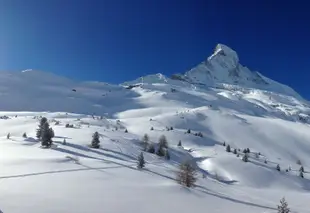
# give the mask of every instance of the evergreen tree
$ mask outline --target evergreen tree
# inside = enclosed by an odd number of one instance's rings
[[[304,176],[302,171],[301,170],[299,176],[302,178],[304,178]]]
[[[278,164],[276,168],[278,171],[281,171],[279,164]]]
[[[151,131],[155,129],[152,127],[151,127],[150,131],[151,129]]]
[[[149,146],[147,151],[150,153],[153,153],[151,154],[155,153],[155,148],[153,143],[152,142]]]
[[[168,148],[168,142],[165,136],[166,135],[162,135],[161,137],[160,135],[159,142],[159,146],[163,148]]]
[[[248,154],[246,152],[242,158],[242,161],[247,162],[248,162]]]
[[[247,149],[247,153],[250,153],[250,149],[248,147]]]
[[[146,134],[145,134],[142,139],[145,152],[147,149],[147,148],[149,141],[149,136]]]
[[[163,146],[159,146],[157,151],[156,154],[161,157],[164,156],[165,156],[165,151]]]
[[[181,139],[178,143],[178,147],[182,147],[182,144]]]
[[[189,130],[188,128],[187,133],[190,134],[191,132],[190,128]]]
[[[50,147],[52,143],[52,136],[51,131],[49,125],[50,124],[46,121],[43,125],[42,127],[41,134],[41,145],[44,147]]]
[[[290,212],[290,208],[289,210],[288,205],[284,197],[280,200],[280,205],[277,206],[278,210],[278,213],[288,213]]]
[[[267,164],[267,160],[265,159],[264,163]]]
[[[173,127],[170,127],[170,130],[173,130]]]
[[[10,133],[7,134],[7,139],[10,139]]]
[[[64,145],[66,145],[66,139],[64,137],[63,144]]]
[[[223,146],[226,146],[226,143],[224,141]]]
[[[23,135],[23,138],[27,138],[27,134],[25,132]]]
[[[38,126],[38,128],[36,134],[37,138],[40,140],[42,136],[42,131],[44,123],[48,122],[47,121],[47,118],[43,117],[42,117]]]
[[[128,131],[129,130],[125,129],[125,133],[128,133]]]
[[[231,150],[230,145],[227,145],[226,150],[227,152],[231,152]]]
[[[100,145],[99,134],[98,132],[95,132],[92,137],[91,147],[94,148],[99,148],[100,147],[99,143]]]
[[[304,172],[304,167],[302,165],[299,170],[300,172]]]
[[[170,160],[170,155],[168,150],[166,150],[165,155],[166,160]]]
[[[233,154],[237,154],[237,149],[234,149]]]
[[[196,178],[196,171],[194,167],[188,161],[183,163],[182,163],[179,168],[179,171],[177,173],[177,179],[178,183],[179,183],[186,186],[187,187],[193,187],[197,179]]]
[[[137,168],[140,169],[144,168],[145,166],[145,162],[144,157],[142,151],[138,157]]]

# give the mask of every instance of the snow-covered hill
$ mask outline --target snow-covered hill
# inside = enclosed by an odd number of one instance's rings
[[[310,109],[307,102],[289,87],[273,81],[240,65],[237,53],[224,45],[218,45],[213,55],[204,62],[186,73],[169,78],[161,74],[150,75],[121,85],[114,85],[98,82],[80,82],[40,71],[28,70],[24,72],[0,72],[0,127],[0,209],[4,212],[62,213],[73,212],[79,213],[120,212],[146,212],[171,211],[180,213],[208,211],[213,212],[251,212],[258,213],[275,212],[281,198],[285,196],[293,212],[303,213],[310,212],[307,207],[310,189],[310,134],[309,117]],[[151,143],[157,144],[160,135],[166,135],[169,145],[170,160],[144,151],[146,169],[138,170],[136,166],[137,157],[143,149],[141,138],[148,133]],[[190,160],[197,168],[197,182],[194,188],[186,189],[175,182],[178,165],[185,160]],[[47,117],[51,126],[55,130],[54,145],[49,149],[42,149],[35,136],[40,115]],[[101,143],[100,149],[93,149],[88,146],[95,131],[99,131]],[[249,162],[242,161],[246,147],[250,149]],[[304,178],[299,177],[299,160],[305,169]],[[75,128],[65,128],[66,124],[73,124]],[[228,144],[231,148],[232,152],[226,152]],[[21,137],[25,131],[28,138]],[[204,137],[196,136],[200,131]],[[177,147],[180,140],[183,147]],[[278,164],[281,171],[275,170]],[[7,139],[8,132],[12,136]],[[238,154],[233,154],[234,148]]]

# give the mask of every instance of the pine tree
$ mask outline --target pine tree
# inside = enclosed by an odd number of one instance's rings
[[[304,178],[304,176],[302,171],[301,170],[299,176],[302,178]]]
[[[244,149],[243,152],[245,155],[247,153],[247,149]]]
[[[226,143],[224,141],[223,146],[226,146]]]
[[[159,146],[163,148],[168,148],[168,142],[165,136],[166,135],[162,135],[161,137],[160,135],[159,142]]]
[[[165,151],[163,146],[159,146],[157,151],[156,154],[161,157],[164,156],[165,156]]]
[[[41,134],[41,145],[45,147],[50,147],[52,143],[52,136],[51,131],[49,125],[49,123],[47,122],[45,122],[42,127]]]
[[[183,163],[182,163],[179,168],[179,170],[177,173],[177,179],[178,183],[186,186],[187,187],[193,187],[197,179],[196,178],[196,171],[194,167],[188,161]]]
[[[279,163],[276,168],[278,171],[281,171]]]
[[[66,139],[64,137],[63,144],[64,145],[66,145]]]
[[[267,160],[265,159],[264,163],[267,164]]]
[[[248,162],[248,156],[246,152],[242,158],[242,161],[247,162]]]
[[[10,139],[10,133],[7,134],[7,139]]]
[[[36,133],[36,137],[40,140],[42,136],[42,132],[43,126],[47,121],[47,118],[43,117],[42,117],[38,126],[37,132]]]
[[[145,152],[147,149],[147,148],[149,141],[149,136],[146,134],[145,134],[142,139]]]
[[[188,128],[187,133],[190,134],[191,132],[190,128],[189,130]]]
[[[128,131],[129,130],[125,129],[125,133],[128,133]]]
[[[237,154],[237,149],[234,149],[233,154]]]
[[[170,160],[170,155],[168,150],[166,150],[165,155],[166,160]]]
[[[181,139],[178,143],[178,147],[182,147],[182,144]]]
[[[170,127],[170,130],[173,130],[173,127]]]
[[[144,168],[145,166],[145,162],[144,157],[142,151],[138,157],[137,168],[140,169]]]
[[[247,149],[247,153],[250,153],[250,149],[248,147]]]
[[[288,205],[284,197],[280,200],[280,205],[277,206],[278,210],[278,213],[288,213],[290,212],[290,208],[289,210]]]
[[[95,132],[92,137],[93,138],[91,143],[91,147],[94,148],[99,148],[100,147],[99,143],[100,145],[99,134],[98,132]]]
[[[27,138],[27,134],[25,132],[23,135],[23,138]]]
[[[300,172],[304,172],[304,167],[302,165],[299,170]]]
[[[231,150],[230,145],[227,145],[226,150],[227,152],[231,152]]]
[[[150,153],[153,153],[151,154],[155,153],[155,148],[153,143],[152,142],[149,146],[147,151]]]
[[[150,131],[151,129],[151,131],[155,129],[152,127],[151,127]]]

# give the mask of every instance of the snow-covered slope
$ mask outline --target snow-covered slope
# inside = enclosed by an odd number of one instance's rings
[[[80,82],[40,71],[28,70],[24,72],[0,72],[0,79],[0,166],[0,209],[4,212],[62,213],[73,212],[79,213],[120,212],[146,212],[171,211],[180,213],[209,211],[214,212],[275,212],[280,199],[285,196],[293,212],[303,213],[310,212],[307,207],[310,196],[310,132],[309,119],[310,109],[307,102],[291,89],[256,73],[251,72],[239,64],[237,53],[223,45],[219,45],[212,56],[205,62],[185,74],[169,78],[159,74],[151,75],[120,85],[114,85],[98,82]],[[136,160],[143,148],[141,139],[144,134],[148,134],[152,143],[156,144],[161,135],[166,135],[169,145],[170,160],[145,152],[146,168],[140,171],[136,167]],[[178,165],[185,160],[190,160],[197,167],[197,182],[194,188],[186,189],[175,182]],[[46,116],[55,132],[54,145],[49,149],[40,149],[40,142],[36,140],[36,129],[39,121],[38,116]],[[100,149],[93,149],[88,146],[95,131],[99,131],[101,143]],[[249,163],[242,162],[244,148],[250,148]],[[304,178],[299,177],[299,160],[305,168]],[[231,147],[232,152],[236,148],[237,155],[226,151],[224,144]],[[66,123],[74,124],[74,128],[65,128]],[[181,139],[183,147],[176,146]],[[27,138],[22,137],[23,132],[27,132]],[[235,72],[228,68],[238,67]],[[204,137],[196,136],[200,131]],[[275,170],[279,164],[281,171]],[[6,137],[10,133],[10,140]],[[62,143],[66,138],[66,144]],[[189,128],[191,133],[187,134]]]

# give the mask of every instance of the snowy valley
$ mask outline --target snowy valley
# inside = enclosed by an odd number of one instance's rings
[[[85,213],[156,212],[160,211],[181,213],[194,212],[244,212],[263,213],[276,212],[281,198],[285,197],[292,212],[305,213],[310,212],[306,205],[310,197],[310,109],[309,102],[287,86],[274,81],[240,64],[237,53],[227,46],[219,44],[212,55],[197,66],[183,74],[176,74],[170,77],[159,74],[146,76],[117,85],[99,82],[79,82],[49,73],[32,70],[20,72],[0,72],[0,134],[0,209],[5,213],[29,212],[36,213]],[[188,188],[177,183],[176,179],[180,164],[186,161],[190,162],[196,170],[197,180],[194,187]],[[41,117],[46,117],[55,134],[52,147],[44,149],[35,134]],[[148,152],[149,146],[153,144],[157,152],[159,138],[163,135],[167,138],[169,158]],[[100,147],[96,149],[90,146],[94,132],[99,132]],[[146,162],[144,169],[137,169],[137,159],[142,151]],[[146,151],[144,151],[145,144],[142,139],[146,133],[149,137]]]

